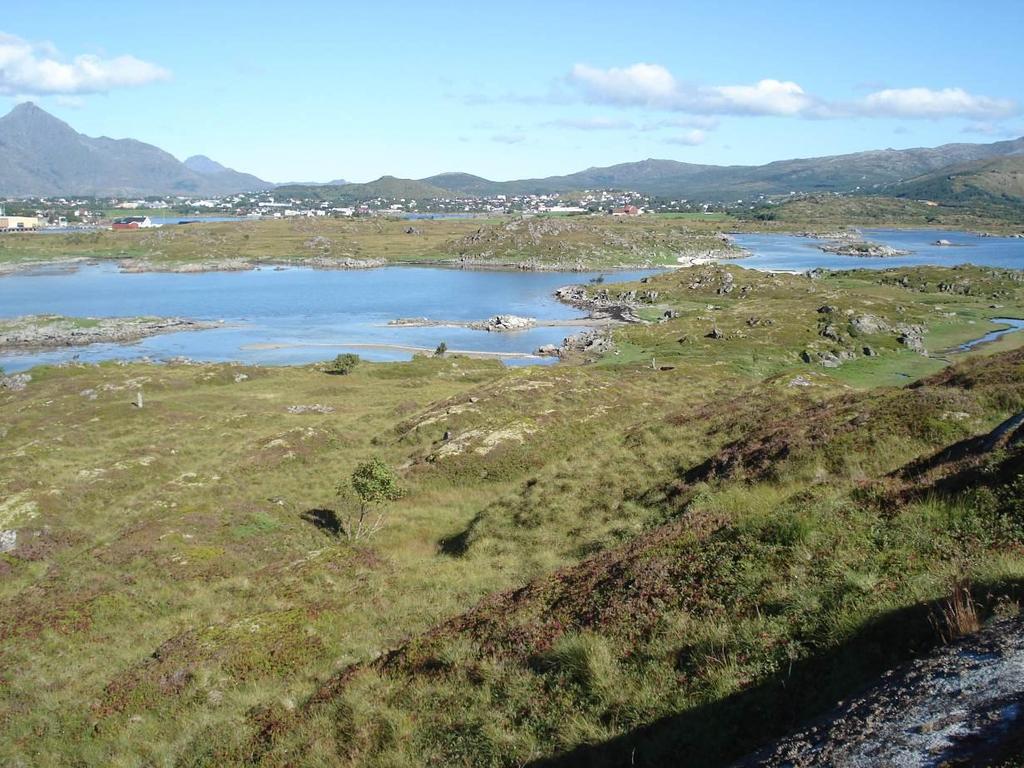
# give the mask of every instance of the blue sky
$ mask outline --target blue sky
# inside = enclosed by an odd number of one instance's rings
[[[197,152],[273,181],[345,179],[363,181],[389,174],[414,178],[457,169],[499,179],[558,174],[593,166],[657,157],[697,163],[742,164],[887,147],[928,146],[957,141],[991,141],[1024,135],[1024,66],[1019,52],[1024,6],[1020,0],[987,0],[983,3],[905,0],[845,2],[601,2],[433,3],[393,0],[385,4],[301,0],[264,6],[253,2],[106,3],[98,5],[49,0],[44,11],[23,2],[6,8],[0,20],[0,109],[31,99],[86,134],[136,138],[158,145],[182,159]]]

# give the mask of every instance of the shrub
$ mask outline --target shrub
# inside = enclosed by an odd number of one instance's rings
[[[434,354],[435,357],[441,357],[445,356],[448,348],[446,342],[442,341],[436,348]]]
[[[346,495],[350,490],[355,494],[359,508],[342,521],[341,530],[349,539],[356,540],[370,537],[382,528],[385,522],[385,505],[404,496],[404,490],[399,486],[397,476],[391,468],[378,458],[374,458],[357,466],[351,475],[348,485],[339,486],[338,495]],[[374,510],[378,511],[376,517],[371,520],[371,514]]]
[[[340,354],[327,365],[326,371],[333,375],[346,375],[352,372],[360,362],[359,356],[351,353]]]

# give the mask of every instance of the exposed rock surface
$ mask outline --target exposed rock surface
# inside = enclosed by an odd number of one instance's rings
[[[819,246],[820,250],[838,255],[843,255],[861,257],[892,257],[910,255],[910,251],[894,248],[890,246],[864,241],[841,241]]]
[[[543,356],[557,356],[562,357],[575,353],[589,355],[603,354],[614,350],[614,343],[608,330],[591,329],[566,337],[563,341],[561,346],[545,345],[536,350],[536,354]]]
[[[503,315],[497,315],[486,320],[469,323],[467,327],[476,330],[483,330],[491,332],[504,332],[525,330],[536,326],[536,318],[524,317],[508,314]]]
[[[0,377],[0,389],[12,391],[21,391],[25,389],[32,378],[30,374],[24,373],[20,373],[9,376]]]
[[[32,349],[76,346],[97,343],[115,343],[133,341],[158,334],[207,329],[221,327],[221,323],[197,321],[179,317],[165,318],[72,318],[50,315],[22,317],[0,321],[0,349]]]
[[[883,676],[873,687],[839,706],[819,721],[737,763],[743,768],[759,766],[834,766],[838,768],[872,768],[879,765],[924,768],[952,765],[994,765],[1024,751],[1024,619],[1017,617],[991,622],[981,631]]]
[[[329,414],[335,411],[334,407],[317,403],[308,405],[294,405],[286,407],[286,411],[291,414],[305,414],[309,413],[324,414]]]
[[[587,310],[592,318],[612,318],[627,322],[643,322],[635,314],[636,308],[645,303],[649,304],[656,300],[658,292],[648,291],[639,292],[632,290],[612,294],[606,287],[593,292],[583,286],[576,285],[559,288],[554,294],[557,299],[577,308]]]

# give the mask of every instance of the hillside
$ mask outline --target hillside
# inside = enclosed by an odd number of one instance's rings
[[[236,171],[221,164],[203,155],[194,155],[183,161],[183,165],[193,171],[206,177],[209,183],[213,184],[220,188],[243,191],[256,191],[269,189],[275,186],[253,175]]]
[[[932,618],[959,579],[972,582],[982,616],[1013,609],[1024,573],[1018,447],[996,427],[1024,408],[1024,363],[1018,334],[968,356],[940,352],[990,329],[992,316],[1024,313],[1024,285],[1016,272],[969,268],[803,275],[762,274],[730,265],[694,267],[623,285],[585,286],[590,292],[637,293],[640,314],[665,321],[623,326],[612,334],[616,349],[593,361],[518,369],[454,356],[358,366],[351,374],[332,377],[319,368],[185,363],[39,367],[22,386],[0,385],[0,527],[5,531],[0,561],[0,764],[359,765],[661,765],[684,750],[697,765],[723,765],[830,707],[883,670],[942,642]],[[386,510],[386,525],[372,538],[352,542],[340,531],[353,502],[336,492],[355,465],[373,455],[397,470],[406,493]],[[900,341],[901,326],[918,326],[934,355],[925,358]],[[839,369],[801,361],[801,351],[844,353]]]
[[[492,182],[469,174],[451,173],[431,177],[425,181],[462,194],[508,194],[564,192],[603,188],[627,189],[654,196],[714,200],[726,200],[762,194],[777,195],[792,192],[846,192],[893,183],[955,164],[1024,152],[1023,139],[991,144],[950,144],[935,148],[872,151],[843,155],[778,161],[759,166],[724,166],[700,165],[654,159],[590,169],[569,175],[501,182]]]
[[[958,165],[909,179],[903,183],[887,188],[886,193],[894,196],[959,204],[967,203],[1018,204],[1024,203],[1024,153],[1011,156],[977,161],[962,165]]]
[[[197,172],[157,147],[131,139],[89,138],[30,102],[18,105],[0,120],[0,195],[15,197],[57,195],[137,196],[155,194],[210,195],[244,191],[254,184],[261,190],[271,185],[253,177],[222,168],[214,172]]]

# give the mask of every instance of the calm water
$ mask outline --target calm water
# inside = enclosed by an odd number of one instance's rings
[[[1007,328],[988,333],[981,337],[958,346],[957,350],[962,351],[966,351],[974,348],[978,346],[998,339],[1007,334],[1024,330],[1024,320],[1013,318],[993,318],[991,322],[999,324],[1007,325]]]
[[[345,344],[392,344],[434,348],[443,340],[452,350],[530,353],[543,344],[558,343],[579,327],[540,327],[517,333],[492,333],[461,328],[417,328],[387,327],[387,321],[401,317],[426,317],[439,320],[473,321],[504,313],[554,320],[580,318],[581,312],[554,300],[551,293],[560,286],[588,281],[599,273],[506,272],[407,267],[346,271],[319,271],[308,269],[263,269],[245,272],[184,274],[123,274],[109,264],[68,271],[56,270],[0,277],[0,317],[50,313],[71,316],[181,316],[203,320],[223,320],[231,327],[155,336],[132,344],[102,344],[27,354],[0,356],[0,366],[9,372],[77,357],[84,361],[148,357],[155,359],[183,356],[199,360],[275,364],[305,363],[329,358],[347,350],[373,360],[410,359],[409,351],[349,347]],[[651,271],[606,274],[608,280],[635,280]],[[512,364],[551,362],[546,359],[507,359]],[[284,345],[275,349],[254,345]]]
[[[968,263],[985,266],[1024,269],[1024,239],[996,237],[984,237],[959,231],[866,229],[861,231],[866,240],[913,252],[908,256],[884,258],[872,258],[836,255],[822,252],[818,246],[826,244],[826,241],[788,235],[737,234],[732,236],[736,244],[753,253],[750,257],[735,261],[737,265],[757,269],[779,271],[803,271],[817,267],[838,270],[865,268],[874,269],[926,265],[951,266]],[[937,246],[933,244],[941,238],[950,241],[953,246]]]
[[[158,359],[183,356],[199,360],[273,364],[308,363],[350,351],[372,360],[409,359],[410,351],[353,346],[363,344],[400,345],[432,349],[443,340],[450,349],[528,354],[544,344],[557,343],[580,327],[541,327],[517,333],[490,333],[462,328],[387,327],[387,321],[401,317],[426,317],[439,320],[470,321],[505,313],[536,317],[540,320],[567,320],[582,314],[553,300],[551,293],[564,284],[587,282],[598,273],[540,273],[404,267],[351,271],[267,268],[248,272],[184,274],[121,274],[112,263],[70,271],[57,269],[0,278],[0,317],[50,313],[71,316],[181,316],[204,320],[224,320],[225,327],[212,330],[161,335],[126,345],[102,344],[30,354],[0,356],[0,366],[9,371],[76,358],[87,361],[147,357]],[[866,239],[914,252],[903,258],[862,258],[827,254],[816,248],[822,241],[785,235],[735,235],[735,241],[753,255],[730,263],[763,270],[802,271],[817,267],[833,269],[882,268],[927,264],[952,265],[964,263],[1024,269],[1024,239],[986,238],[962,232],[927,230],[863,230]],[[608,280],[635,280],[651,271],[611,273]],[[551,362],[537,358],[507,359],[512,364]],[[954,244],[951,248],[933,245],[940,237]]]

